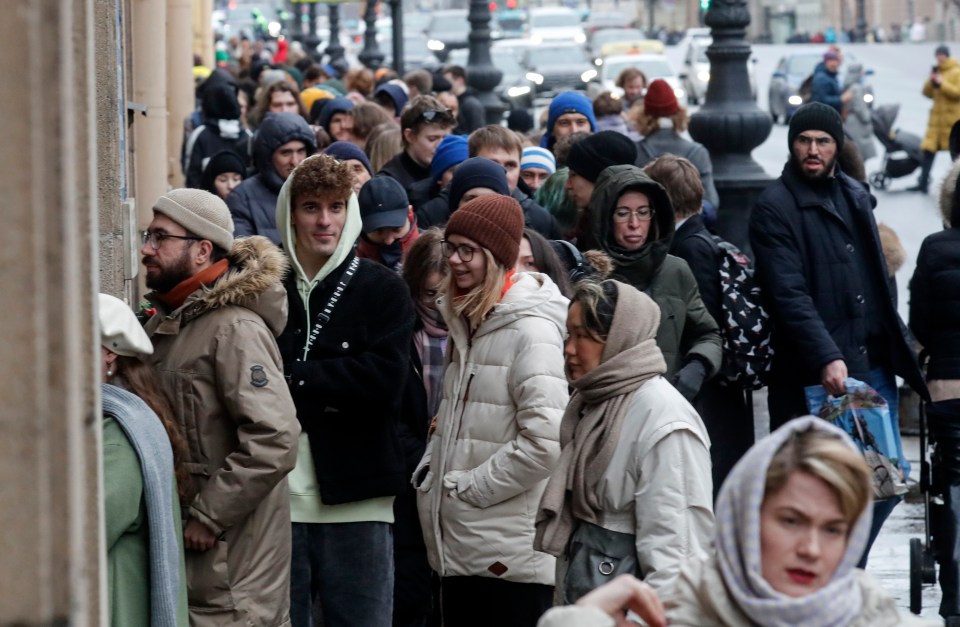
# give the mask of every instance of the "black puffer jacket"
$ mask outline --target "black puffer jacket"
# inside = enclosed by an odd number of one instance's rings
[[[954,194],[950,221],[952,227],[928,236],[924,239],[918,256],[916,268],[910,284],[910,328],[929,354],[927,380],[960,380],[960,199]]]
[[[756,275],[775,326],[772,342],[775,350],[768,395],[772,427],[776,427],[793,417],[807,413],[803,387],[820,384],[822,367],[835,360],[844,359],[850,377],[865,381],[871,368],[867,354],[869,315],[883,327],[884,351],[894,373],[904,378],[916,390],[926,396],[926,388],[907,338],[907,330],[896,310],[896,286],[888,276],[868,193],[860,183],[840,172],[830,185],[839,185],[852,216],[856,232],[843,221],[826,192],[815,190],[788,162],[780,178],[762,193],[751,215],[749,230],[756,266]],[[859,265],[861,261],[873,285],[864,285]],[[879,302],[867,303],[864,294],[877,293]],[[857,242],[864,242],[863,250],[858,250]]]
[[[241,127],[239,119],[240,115],[240,107],[237,97],[237,85],[226,82],[218,82],[204,89],[202,101],[203,124],[192,131],[186,142],[183,167],[186,187],[200,188],[203,169],[210,157],[224,150],[231,150],[241,157],[245,169],[250,166],[251,135],[250,131]]]
[[[663,188],[640,169],[629,164],[607,167],[599,176],[589,204],[591,231],[596,242],[614,263],[613,276],[646,293],[657,303],[661,310],[661,319],[656,339],[667,365],[666,376],[670,377],[694,357],[703,362],[708,379],[719,370],[722,357],[721,341],[717,324],[705,308],[694,277],[685,261],[668,254],[675,227],[674,216],[669,198]],[[612,212],[618,199],[624,192],[632,190],[646,194],[655,210],[654,221],[651,231],[656,233],[638,251],[626,251],[615,244]]]
[[[231,192],[226,201],[233,218],[235,236],[263,235],[280,246],[280,237],[276,225],[276,205],[279,192],[285,181],[273,166],[273,154],[281,146],[292,141],[302,141],[306,146],[308,156],[316,151],[316,139],[303,117],[293,113],[271,113],[266,115],[253,140],[253,160],[258,173],[244,181]]]

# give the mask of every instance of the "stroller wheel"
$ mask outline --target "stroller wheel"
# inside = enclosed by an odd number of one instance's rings
[[[910,541],[910,612],[918,616],[922,609],[923,566],[923,552],[924,550],[922,542],[919,538],[912,538]]]
[[[875,188],[879,190],[884,190],[889,182],[889,177],[882,172],[877,172],[872,174],[869,181],[871,185]]]
[[[937,581],[936,560],[932,550],[923,546],[922,551],[922,582],[925,584],[935,584]]]

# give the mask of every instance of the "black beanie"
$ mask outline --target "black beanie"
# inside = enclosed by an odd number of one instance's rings
[[[637,158],[637,145],[627,137],[619,132],[607,130],[592,135],[573,145],[568,153],[567,166],[573,172],[592,182],[596,182],[601,172],[609,166],[620,165],[634,165]]]
[[[460,200],[467,191],[476,188],[487,188],[505,196],[509,196],[510,192],[507,181],[505,169],[498,164],[486,158],[474,157],[460,163],[455,170],[449,189],[449,208],[451,213],[457,210]]]
[[[799,107],[791,118],[788,133],[788,148],[792,151],[795,138],[804,131],[815,130],[828,133],[837,143],[837,152],[842,151],[844,140],[843,122],[839,113],[831,106],[818,102],[812,102]]]

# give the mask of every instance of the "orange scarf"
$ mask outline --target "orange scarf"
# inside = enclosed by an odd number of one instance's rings
[[[163,294],[157,293],[154,296],[158,302],[165,306],[170,312],[179,308],[190,295],[202,287],[213,283],[227,272],[229,265],[227,259],[222,259],[206,269],[184,280],[168,292]]]

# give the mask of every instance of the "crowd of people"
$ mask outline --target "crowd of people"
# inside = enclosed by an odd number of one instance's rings
[[[771,330],[762,347],[741,345],[755,330],[738,327],[736,253],[709,230],[719,202],[707,149],[683,137],[687,115],[666,83],[629,70],[626,113],[576,91],[560,93],[546,109],[541,132],[483,123],[461,68],[405,75],[321,66],[306,58],[212,72],[198,87],[199,112],[185,122],[183,165],[188,186],[157,198],[141,249],[150,306],[140,317],[118,300],[101,295],[106,497],[112,624],[353,626],[612,625],[632,609],[653,625],[911,625],[862,568],[879,529],[899,498],[876,500],[864,457],[844,432],[809,414],[803,388],[817,385],[842,396],[849,376],[871,384],[890,406],[897,468],[910,472],[899,443],[896,375],[928,397],[911,338],[896,310],[896,293],[866,185],[838,165],[846,137],[838,110],[818,102],[802,106],[789,123],[789,160],[754,208],[749,229],[758,286]],[[749,390],[768,383],[772,435],[757,442]],[[960,397],[950,351],[938,361],[935,401]],[[953,323],[927,308],[910,321],[939,334]],[[926,255],[949,255],[947,241],[925,247]]]

